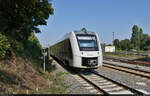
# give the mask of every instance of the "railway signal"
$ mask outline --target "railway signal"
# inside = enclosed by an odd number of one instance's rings
[[[45,49],[42,49],[42,52],[44,56],[43,61],[44,61],[43,64],[43,69],[45,73],[45,57],[47,54],[47,48],[43,48]]]

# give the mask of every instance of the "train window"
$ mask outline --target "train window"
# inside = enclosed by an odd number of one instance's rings
[[[80,48],[80,51],[98,51],[98,47],[97,43],[96,36],[92,35],[87,35],[89,36],[84,35],[82,36],[77,36],[78,43]]]
[[[80,47],[96,47],[97,45],[95,41],[91,40],[79,40],[79,43]]]

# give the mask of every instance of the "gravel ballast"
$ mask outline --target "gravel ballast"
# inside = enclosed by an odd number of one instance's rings
[[[127,74],[116,71],[111,70],[101,67],[100,68],[96,70],[96,71],[105,76],[118,82],[123,83],[123,84],[128,86],[132,88],[139,89],[149,92],[150,92],[150,82],[149,81],[138,78],[134,77],[136,76],[127,75]]]
[[[65,69],[54,60],[53,63],[55,66],[56,64],[56,68],[55,73],[62,72],[66,72],[67,73],[68,72],[68,74],[65,74],[63,75],[64,83],[68,86],[70,87],[66,90],[68,94],[93,94],[91,93],[90,92],[87,88],[86,90],[85,87],[74,78],[74,77],[72,76],[76,74],[72,74],[70,73]]]

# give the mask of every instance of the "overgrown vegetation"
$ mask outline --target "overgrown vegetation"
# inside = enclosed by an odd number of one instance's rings
[[[142,28],[140,28],[136,25],[134,25],[132,29],[132,35],[130,39],[126,39],[119,41],[119,39],[115,39],[114,41],[114,45],[115,45],[117,50],[129,50],[133,49],[140,50],[149,51],[150,49],[150,36],[148,34],[144,34]]]
[[[0,59],[4,58],[6,54],[7,50],[9,50],[10,46],[10,42],[9,44],[7,37],[1,34],[0,35]]]
[[[18,49],[16,51],[18,55],[24,58],[29,59],[39,59],[39,55],[40,57],[42,55],[41,51],[42,47],[41,46],[38,39],[36,38],[38,37],[35,37],[34,33],[32,33],[28,40],[25,42],[23,43],[25,44],[21,44],[21,43],[17,45],[20,45]]]

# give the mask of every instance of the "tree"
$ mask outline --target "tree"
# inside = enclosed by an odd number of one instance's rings
[[[112,44],[107,44],[107,46],[112,46]]]
[[[41,51],[42,47],[40,44],[39,40],[38,39],[33,32],[32,32],[28,39],[28,40],[25,45],[25,46],[23,47],[28,48],[28,52],[29,56],[32,56],[33,58],[37,58],[41,55]],[[30,54],[29,55],[29,53],[30,53]]]
[[[141,50],[142,48],[142,42],[143,36],[143,32],[142,28],[140,28],[139,33],[139,44]]]
[[[22,41],[28,40],[28,38],[31,34],[32,32],[39,33],[40,31],[40,29],[36,26],[41,25],[45,25],[47,24],[46,19],[50,18],[49,17],[49,15],[53,14],[53,10],[52,5],[48,0],[0,0],[0,32],[5,35],[9,37],[13,38],[17,40]]]
[[[150,46],[145,46],[144,49],[146,51],[150,51]]]
[[[128,50],[132,49],[132,45],[129,39],[123,39],[125,40],[121,40],[120,44],[121,42],[121,49],[124,50]]]
[[[139,36],[140,40],[143,39],[143,31],[141,27],[139,31]]]
[[[140,47],[142,49],[144,49],[144,47],[150,45],[150,43],[148,43],[150,39],[149,35],[147,34],[143,34],[142,38],[143,37],[141,40]]]
[[[87,32],[87,30],[84,26],[81,30],[82,31]]]
[[[132,30],[131,43],[135,46],[133,47],[137,47],[139,44],[138,39],[139,41],[138,37],[138,33],[139,29],[137,25],[134,25],[132,29]]]
[[[42,49],[42,47],[38,39],[33,32],[32,32],[28,40],[33,43],[41,49]]]
[[[118,48],[120,48],[120,43],[119,39],[115,39],[114,41],[114,45]]]
[[[147,39],[146,44],[145,42],[145,46],[146,46],[150,45],[150,35]]]

